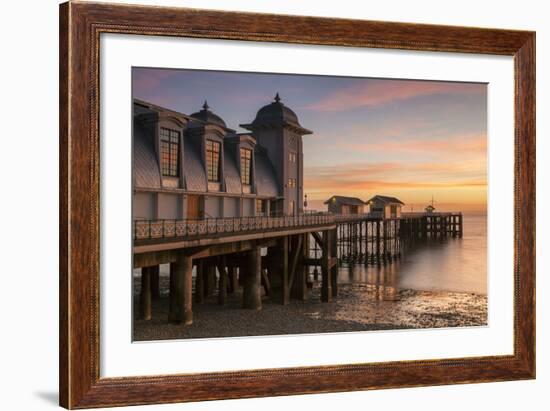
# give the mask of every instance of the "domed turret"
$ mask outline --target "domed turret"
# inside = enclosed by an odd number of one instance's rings
[[[267,105],[263,107],[258,111],[255,119],[253,123],[267,123],[275,121],[279,122],[284,121],[288,121],[299,125],[298,119],[295,113],[289,108],[284,105],[281,101],[279,94],[277,93],[272,103]]]
[[[295,129],[301,134],[311,134],[311,131],[304,128],[299,124],[298,118],[295,112],[282,103],[278,92],[277,91],[273,102],[263,107],[258,111],[254,120],[251,124],[240,125],[245,129],[252,130],[255,128],[265,126],[289,126]]]
[[[202,121],[208,123],[217,125],[222,127],[227,128],[226,124],[222,118],[210,111],[206,99],[201,111],[191,114],[191,117]]]
[[[248,124],[240,124],[242,128],[250,130],[257,143],[257,147],[264,150],[273,166],[277,180],[278,193],[280,198],[271,205],[271,211],[276,214],[293,215],[303,212],[303,144],[302,137],[313,132],[301,126],[295,112],[283,104],[278,92],[272,102],[259,109],[254,120]]]

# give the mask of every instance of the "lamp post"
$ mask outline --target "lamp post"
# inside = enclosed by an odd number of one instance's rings
[[[308,204],[307,199],[307,194],[304,195],[304,200],[303,204],[304,208],[304,214],[307,214],[307,208]]]

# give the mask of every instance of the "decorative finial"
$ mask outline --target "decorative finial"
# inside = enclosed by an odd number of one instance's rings
[[[278,92],[277,91],[275,98],[274,96],[274,101],[278,103],[281,99]]]
[[[202,107],[206,112],[209,108],[209,107],[206,100],[205,100],[203,105]]]

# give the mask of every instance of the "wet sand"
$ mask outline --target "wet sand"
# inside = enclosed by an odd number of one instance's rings
[[[193,304],[194,322],[191,326],[168,324],[168,297],[164,292],[159,300],[153,301],[153,319],[149,321],[134,319],[134,341],[173,339],[273,335],[402,329],[482,326],[487,325],[487,297],[482,294],[433,291],[397,290],[393,288],[362,284],[344,284],[339,286],[339,296],[331,303],[320,303],[320,287],[316,284],[310,292],[308,301],[304,302],[292,300],[289,305],[284,306],[271,302],[268,297],[263,297],[263,307],[261,311],[241,309],[241,294],[229,295],[228,302],[225,306],[218,305],[214,296],[206,300],[204,304]],[[136,302],[134,313],[139,313],[137,293],[134,298]],[[167,290],[162,283],[168,279],[161,278],[161,289]],[[139,290],[139,279],[134,285]]]

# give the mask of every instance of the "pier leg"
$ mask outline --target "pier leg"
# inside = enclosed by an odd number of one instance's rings
[[[331,252],[331,257],[334,261],[334,265],[330,268],[331,274],[330,278],[331,276],[332,293],[335,298],[338,294],[338,272],[339,266],[337,258],[336,259],[337,253],[337,230],[331,230],[329,236],[332,237],[330,242]]]
[[[218,305],[225,305],[227,298],[228,280],[228,275],[226,269],[226,260],[225,256],[221,256],[218,266],[219,275],[218,292]]]
[[[175,306],[176,301],[174,297],[176,293],[176,288],[177,284],[176,279],[176,269],[177,265],[175,262],[171,263],[170,264],[170,273],[169,296],[169,313],[174,312],[175,312],[176,308],[176,304]],[[170,314],[169,316],[169,321],[170,319]],[[198,269],[197,267],[197,271],[198,273]]]
[[[262,308],[261,295],[261,251],[260,247],[256,247],[248,252],[247,260],[248,266],[246,271],[244,280],[243,303],[243,307],[256,310],[260,310]]]
[[[198,260],[196,266],[196,270],[195,293],[195,302],[199,304],[204,302],[205,293],[204,272],[204,265],[202,260]]]
[[[269,250],[269,275],[271,286],[271,293],[270,297],[276,302],[285,305],[289,304],[290,295],[289,288],[289,263],[288,259],[289,243],[289,238],[286,236],[278,240],[276,247],[271,247]]]
[[[267,270],[266,268],[262,268],[261,271],[261,285],[264,289],[265,295],[270,296],[271,292],[271,285],[270,281],[268,277]]]
[[[322,272],[321,299],[322,302],[332,302],[332,288],[331,271],[329,268],[329,263],[331,259],[331,237],[328,231],[323,231],[323,239]]]
[[[238,289],[239,285],[238,284],[237,269],[235,266],[231,266],[228,273],[229,279],[229,292],[231,293],[235,293]]]
[[[376,258],[375,256],[377,264],[380,265],[381,261],[380,256],[380,221],[376,221],[375,223],[376,239],[376,252],[375,250]]]
[[[173,280],[173,292],[170,293],[170,304],[169,321],[176,323],[184,323],[185,325],[189,325],[193,323],[192,304],[192,257],[181,254],[178,255],[176,263],[174,263]]]
[[[141,282],[140,305],[140,318],[143,320],[150,320],[152,317],[152,305],[151,282],[151,267],[142,267]]]
[[[214,292],[216,284],[216,270],[215,263],[210,259],[205,261],[204,274],[203,273],[204,279],[204,292],[206,297],[211,296]]]
[[[160,298],[160,277],[159,273],[160,269],[159,265],[154,266],[150,267],[151,275],[151,289],[152,299],[155,300],[159,300]]]
[[[298,235],[293,237],[292,242],[293,246],[292,253],[292,263],[290,276],[292,281],[290,293],[292,298],[303,301],[307,300],[307,282],[306,284],[307,277],[306,272],[307,266],[304,266],[301,262],[304,255],[305,243],[307,241],[306,235]]]

